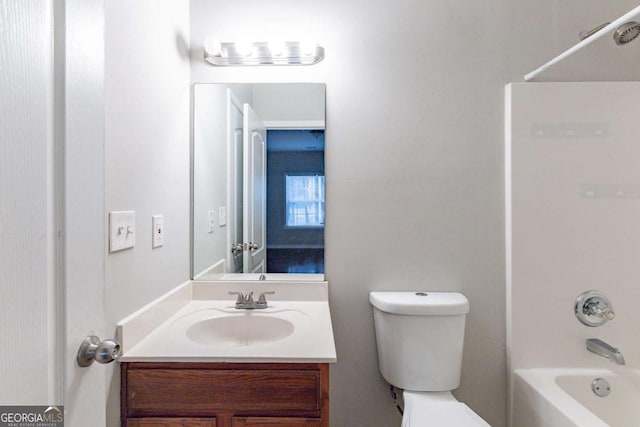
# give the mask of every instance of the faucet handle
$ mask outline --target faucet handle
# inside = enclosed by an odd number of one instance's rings
[[[236,305],[237,304],[243,304],[245,300],[245,297],[242,292],[229,291],[228,294],[231,295],[237,295]]]
[[[260,293],[258,300],[258,303],[261,304],[267,304],[266,297],[266,295],[271,295],[275,294],[275,291],[268,291]]]
[[[615,318],[615,313],[611,303],[607,297],[601,292],[592,290],[581,293],[576,300],[574,308],[575,314],[579,321],[585,325],[592,327],[599,326]]]
[[[588,302],[585,306],[585,311],[592,315],[608,320],[613,320],[615,317],[615,313],[612,307],[606,305],[601,308],[599,302]]]

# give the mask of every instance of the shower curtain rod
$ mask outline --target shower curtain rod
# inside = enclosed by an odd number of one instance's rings
[[[523,76],[525,81],[530,81],[545,70],[568,57],[577,51],[594,42],[619,26],[625,23],[635,16],[640,14],[640,5],[628,12],[601,29],[589,37],[583,40],[578,43],[535,70]]]

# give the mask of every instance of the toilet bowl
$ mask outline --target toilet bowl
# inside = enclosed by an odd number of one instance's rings
[[[491,427],[481,417],[474,412],[465,404],[456,400],[450,392],[420,392],[404,391],[403,395],[404,405],[404,412],[401,427]]]
[[[469,310],[469,303],[465,296],[459,293],[417,291],[413,292],[371,292],[369,300],[373,307],[379,366],[380,372],[388,383],[403,390],[404,408],[402,427],[491,427],[483,419],[463,403],[456,400],[450,391],[459,386],[462,362],[465,318]]]

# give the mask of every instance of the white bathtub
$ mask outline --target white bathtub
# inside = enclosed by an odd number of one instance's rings
[[[630,370],[627,366],[608,370],[586,369],[524,369],[515,371],[513,380],[512,427],[640,427],[640,372]],[[605,397],[599,397],[591,390],[591,384],[595,378],[604,378],[611,384],[611,393]]]

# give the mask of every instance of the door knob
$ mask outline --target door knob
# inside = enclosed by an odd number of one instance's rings
[[[121,345],[116,339],[108,339],[101,341],[96,335],[88,335],[83,341],[78,350],[76,359],[79,366],[84,367],[88,367],[95,361],[102,364],[106,364],[118,359],[121,354]]]

